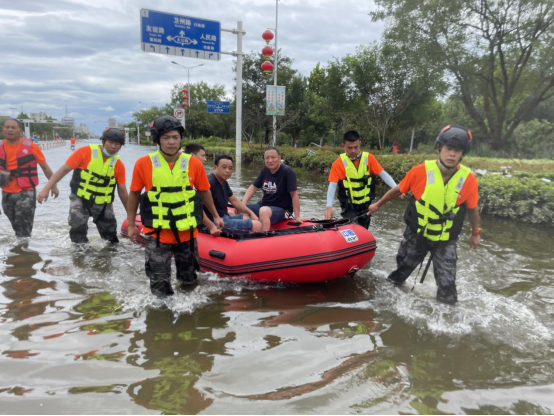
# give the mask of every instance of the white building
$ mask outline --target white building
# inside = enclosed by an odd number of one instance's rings
[[[75,132],[78,133],[85,135],[88,135],[90,131],[89,130],[88,126],[86,124],[80,123],[79,126],[75,127]]]
[[[46,121],[46,120],[48,116],[45,112],[40,112],[36,113],[30,113],[30,118],[34,120],[36,122],[41,122]]]
[[[117,126],[117,122],[115,118],[109,118],[108,121],[108,127],[111,128],[116,128]]]
[[[74,127],[75,123],[75,118],[66,116],[61,119],[61,124],[66,125],[64,126]]]

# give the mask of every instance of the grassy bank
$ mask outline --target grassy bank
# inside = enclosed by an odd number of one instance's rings
[[[512,159],[498,159],[467,156],[462,162],[474,171],[486,171],[485,175],[476,174],[479,182],[480,206],[484,214],[521,221],[521,222],[550,225],[554,224],[554,161],[545,159],[536,160]],[[304,168],[314,173],[323,174],[328,172],[332,163],[343,150],[339,148],[294,148],[285,146],[279,149],[287,164],[294,168]],[[381,165],[398,183],[412,167],[426,160],[435,158],[435,154],[410,154],[390,155],[372,151]],[[219,154],[235,155],[235,142],[209,138],[196,141],[206,147],[207,154],[212,158]],[[263,150],[258,146],[250,149],[246,143],[242,144],[242,163],[263,166]],[[382,195],[386,190],[385,186],[379,186],[377,196]],[[547,184],[543,179],[552,180]]]

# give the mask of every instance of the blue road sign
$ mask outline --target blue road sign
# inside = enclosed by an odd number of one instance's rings
[[[141,47],[145,52],[210,60],[221,60],[221,26],[220,22],[168,13],[142,9],[140,13],[141,23]]]
[[[230,112],[230,102],[224,101],[214,101],[208,100],[207,103],[207,112],[210,113],[218,113],[229,114]]]

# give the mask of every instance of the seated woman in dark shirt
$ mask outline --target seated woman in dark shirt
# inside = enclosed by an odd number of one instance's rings
[[[257,190],[261,188],[263,192],[263,197],[258,203],[247,205],[255,214],[259,216],[262,226],[262,231],[268,231],[271,225],[284,220],[293,211],[297,222],[302,222],[300,215],[300,205],[299,196],[297,188],[297,180],[295,172],[289,167],[281,163],[281,157],[279,151],[276,147],[268,147],[264,153],[264,158],[265,166],[260,173],[254,182],[247,190],[242,202],[247,204]]]
[[[215,207],[219,215],[223,220],[226,229],[232,230],[234,232],[240,232],[261,231],[261,224],[256,214],[253,212],[234,195],[227,181],[231,176],[233,168],[233,159],[227,155],[220,155],[215,158],[213,173],[207,176],[211,187],[210,189]],[[213,216],[204,206],[203,221],[204,226],[207,227],[211,234],[216,236],[220,234],[221,230],[213,223]],[[246,215],[228,215],[227,204],[229,203],[240,212],[244,212]]]

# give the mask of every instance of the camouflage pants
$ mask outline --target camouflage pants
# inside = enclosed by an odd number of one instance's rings
[[[437,287],[437,299],[444,302],[453,303],[457,301],[456,276],[457,255],[456,242],[442,243],[434,243],[423,241],[418,242],[417,234],[412,231],[408,228],[405,233],[396,257],[397,263],[397,269],[391,273],[388,277],[392,282],[399,285],[403,283],[410,275],[422,262],[429,251],[433,264],[433,270]]]
[[[161,243],[158,245],[156,239],[150,236],[145,236],[145,268],[146,274],[150,280],[150,286],[152,294],[163,297],[174,294],[171,285],[171,260],[174,256],[177,273],[177,279],[182,286],[195,285],[197,278],[196,271],[199,270],[199,261],[197,251],[197,244],[196,239],[193,239],[193,248],[190,241],[183,242],[178,244],[165,244]]]
[[[362,214],[367,213],[368,206],[364,206],[356,209],[350,208],[344,209],[341,213],[341,217],[351,219],[353,223],[358,224],[365,228],[369,228],[371,220],[371,216]]]
[[[32,232],[36,205],[36,194],[35,190],[23,190],[18,193],[9,193],[2,191],[2,210],[8,218],[17,237],[30,237]]]
[[[115,244],[119,241],[117,237],[117,224],[113,209],[113,204],[102,205],[96,204],[89,204],[84,200],[73,193],[70,193],[70,207],[68,221],[70,228],[70,237],[72,242],[77,243],[87,243],[88,221],[91,216],[97,228],[101,238]]]

